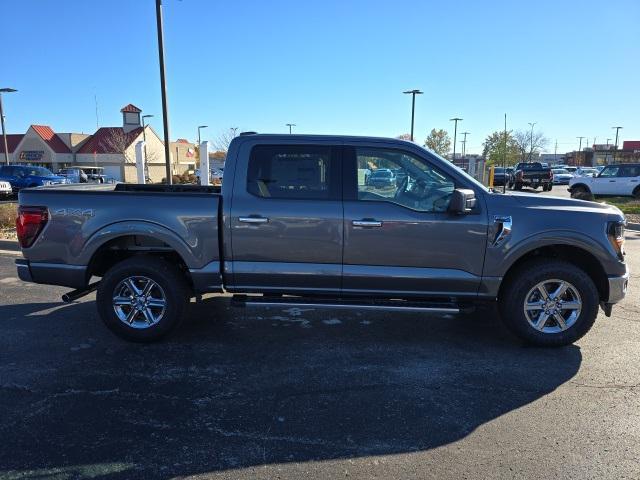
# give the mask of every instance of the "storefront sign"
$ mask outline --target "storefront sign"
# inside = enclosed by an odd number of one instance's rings
[[[44,155],[44,151],[22,151],[19,155],[19,159],[22,161],[40,161]]]

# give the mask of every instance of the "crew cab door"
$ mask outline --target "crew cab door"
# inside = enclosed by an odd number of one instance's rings
[[[453,188],[469,188],[450,172],[437,166],[437,159],[413,151],[399,150],[397,146],[381,144],[374,147],[353,143],[345,145],[343,156],[344,200],[344,226],[345,232],[343,278],[343,293],[364,293],[393,296],[476,296],[481,280],[486,244],[488,221],[485,207],[478,198],[476,210],[469,215],[453,215],[447,212]],[[378,168],[388,168],[395,172],[397,180],[393,185],[380,187],[369,184],[365,179]]]
[[[339,161],[340,148],[328,143],[296,144],[285,145],[243,142],[237,157],[229,224],[231,236],[231,258],[225,261],[225,273],[230,280],[229,291],[260,292],[339,293],[341,285],[343,232],[343,216],[341,194],[341,173]]]

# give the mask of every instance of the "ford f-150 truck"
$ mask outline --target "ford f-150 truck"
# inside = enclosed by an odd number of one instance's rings
[[[331,136],[243,134],[232,141],[228,152],[222,187],[167,185],[69,185],[21,190],[17,231],[24,258],[16,261],[21,280],[74,288],[64,298],[69,302],[97,288],[97,307],[102,320],[116,334],[133,341],[154,341],[171,331],[186,313],[189,299],[207,292],[230,292],[236,305],[298,306],[454,313],[466,311],[479,301],[497,301],[502,319],[519,336],[532,344],[556,346],[573,342],[590,330],[600,307],[610,316],[612,305],[624,299],[628,278],[624,254],[624,215],[615,207],[585,201],[518,194],[501,194],[485,187],[453,164],[413,143],[392,139]],[[383,185],[367,182],[357,171],[382,169],[397,171],[400,181]]]

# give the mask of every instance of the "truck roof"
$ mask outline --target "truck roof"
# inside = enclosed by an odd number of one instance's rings
[[[298,141],[303,140],[330,140],[334,141],[351,140],[377,142],[394,142],[419,146],[418,144],[409,141],[396,138],[386,137],[366,136],[344,135],[308,134],[289,134],[285,133],[281,134],[246,132],[233,139],[238,140],[258,138],[272,140],[281,140],[283,141],[294,140]]]

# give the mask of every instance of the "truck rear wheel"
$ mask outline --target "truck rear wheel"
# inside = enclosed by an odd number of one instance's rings
[[[99,285],[97,293],[97,305],[100,316],[107,327],[114,333],[125,340],[139,342],[150,342],[158,340],[176,327],[180,322],[188,304],[189,290],[183,274],[173,265],[161,259],[148,256],[136,256],[120,262],[107,271]]]
[[[518,182],[517,181],[514,185],[514,190],[518,191],[522,190],[522,184]]]
[[[594,283],[587,273],[570,263],[558,260],[535,260],[522,265],[509,279],[500,295],[499,304],[502,319],[506,326],[515,334],[526,342],[534,345],[547,347],[569,345],[585,335],[591,328],[598,314],[599,295]]]

